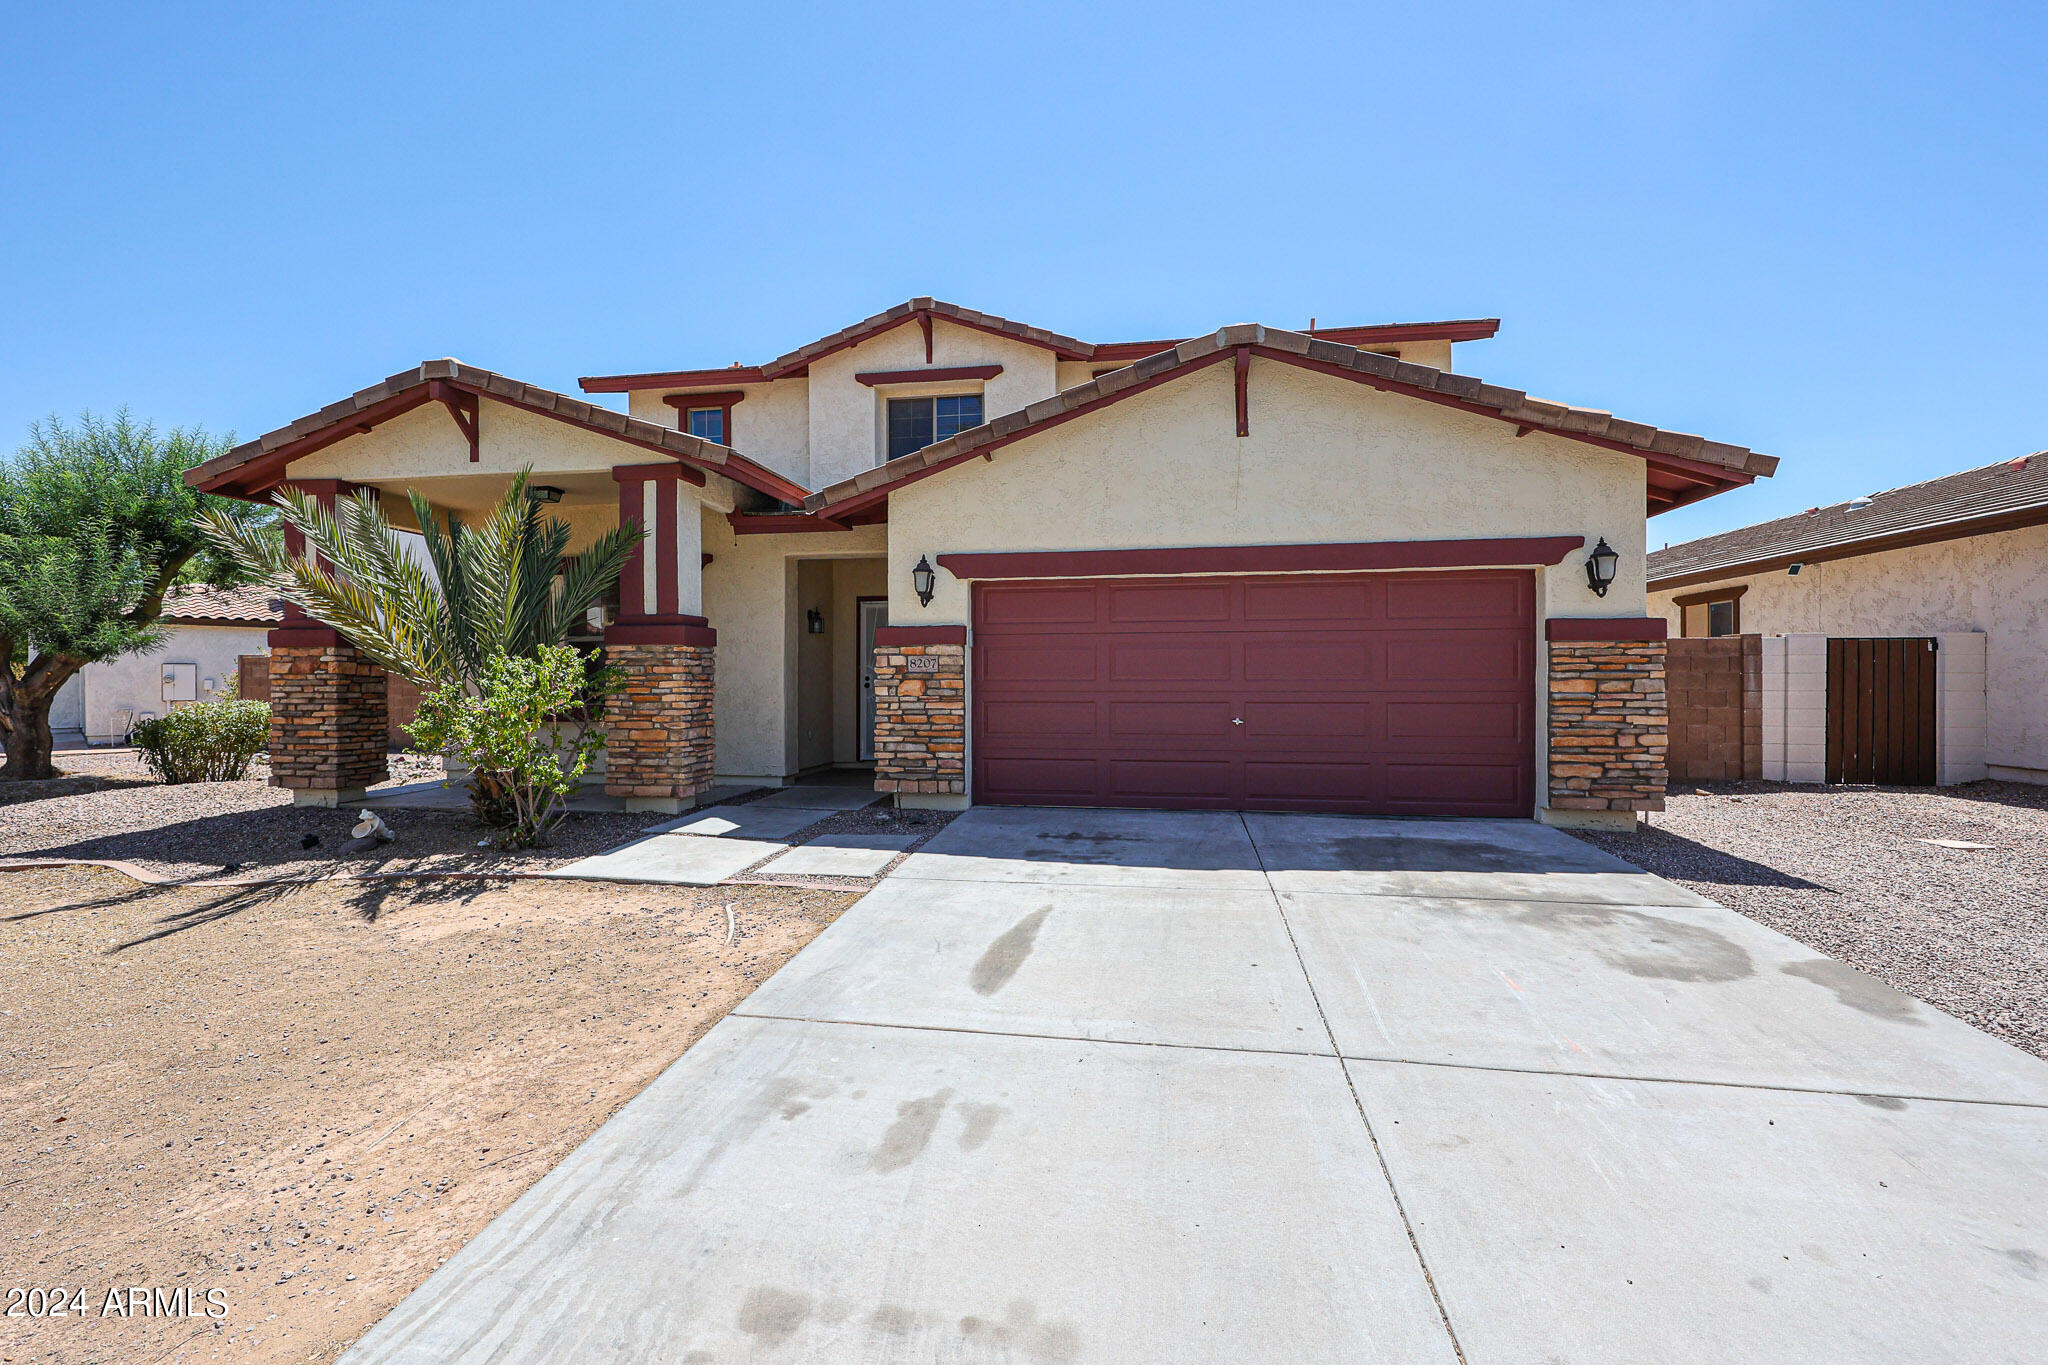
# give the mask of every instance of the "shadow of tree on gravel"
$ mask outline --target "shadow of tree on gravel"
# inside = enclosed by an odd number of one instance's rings
[[[389,878],[342,884],[353,886],[346,903],[367,923],[376,923],[390,909],[452,904],[467,904],[489,892],[502,889],[507,879],[484,877],[451,878]]]
[[[282,901],[317,883],[309,879],[234,888],[212,899],[174,911],[158,920],[153,930],[108,949],[110,955],[223,920],[252,909]]]
[[[1569,831],[1579,838],[1650,873],[1672,880],[1736,886],[1752,886],[1819,891],[1839,895],[1839,888],[1827,886],[1696,841],[1652,825],[1631,834],[1614,834],[1595,831]]]

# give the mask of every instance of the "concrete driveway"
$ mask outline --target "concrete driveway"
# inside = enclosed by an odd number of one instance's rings
[[[2035,1360],[2048,1317],[2048,1066],[1699,897],[1532,823],[979,808],[962,817],[882,883],[363,1339],[349,1361],[1374,1362]]]

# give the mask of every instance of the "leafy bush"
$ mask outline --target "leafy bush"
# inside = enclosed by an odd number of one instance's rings
[[[266,748],[271,713],[268,703],[230,698],[175,708],[163,716],[142,721],[134,729],[132,739],[149,769],[165,784],[240,780],[246,776],[254,756]]]
[[[564,644],[541,644],[535,658],[512,657],[502,652],[486,657],[476,693],[455,682],[426,693],[408,730],[422,749],[458,755],[475,769],[471,783],[489,788],[505,805],[509,827],[500,842],[517,847],[535,846],[566,810],[562,800],[575,790],[604,738],[597,723],[602,699],[616,686],[607,672],[592,680],[578,651]]]

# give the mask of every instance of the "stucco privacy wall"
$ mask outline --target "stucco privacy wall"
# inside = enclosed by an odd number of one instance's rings
[[[746,397],[732,409],[732,427],[725,444],[741,451],[751,459],[807,487],[819,486],[810,478],[809,380],[799,377],[767,383],[735,384],[723,391],[741,391]],[[629,415],[676,430],[688,430],[682,424],[682,410],[664,401],[667,394],[686,396],[687,390],[636,391],[629,394]]]
[[[1679,613],[1671,598],[1725,586],[1748,585],[1740,607],[1742,629],[1762,635],[1808,633],[1824,636],[1904,636],[1976,631],[1986,634],[1987,758],[1994,776],[2048,782],[2048,616],[2048,525],[2007,532],[1811,564],[1795,576],[1778,571],[1691,585],[1649,595],[1649,612],[1666,618],[1677,633]]]
[[[213,700],[236,682],[239,656],[268,654],[267,627],[185,626],[172,628],[165,648],[148,654],[126,656],[86,666],[80,673],[85,699],[84,729],[89,742],[97,744],[116,743],[125,737],[128,722],[121,713],[132,710],[136,719],[146,712],[162,715],[172,708],[162,699],[161,668],[170,663],[194,663],[199,681],[197,700]],[[204,682],[212,678],[216,690],[207,691]]]
[[[1057,392],[1056,359],[1052,351],[935,319],[932,360],[926,362],[922,330],[912,321],[811,363],[809,380],[811,488],[824,488],[880,464],[885,451],[883,427],[884,397],[921,392],[983,393],[986,419],[1017,410]],[[1003,373],[985,381],[969,381],[919,389],[873,389],[856,381],[856,373],[991,364],[1003,365]]]
[[[879,525],[831,534],[737,535],[724,517],[704,515],[703,545],[713,562],[703,569],[704,615],[718,633],[716,683],[716,772],[721,779],[743,777],[779,780],[799,770],[796,745],[797,665],[802,618],[797,608],[798,561],[803,558],[879,557],[884,551],[886,527]]]
[[[1577,555],[1538,578],[1544,616],[1640,616],[1643,602],[1645,467],[1639,459],[1541,433],[1517,439],[1514,426],[1256,357],[1250,370],[1250,436],[1236,437],[1232,368],[1220,363],[998,450],[993,456],[904,486],[890,493],[889,582],[892,624],[967,624],[969,586],[941,569],[932,605],[920,607],[909,574],[920,556],[965,552],[1583,535],[1589,547],[1602,535],[1621,555],[1617,579],[1603,599],[1589,591]]]

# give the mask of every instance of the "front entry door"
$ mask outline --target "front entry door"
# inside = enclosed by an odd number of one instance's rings
[[[876,629],[886,623],[888,611],[887,600],[863,598],[858,602],[858,656],[856,663],[860,681],[859,758],[864,761],[874,760],[875,694],[875,675],[874,658]]]

